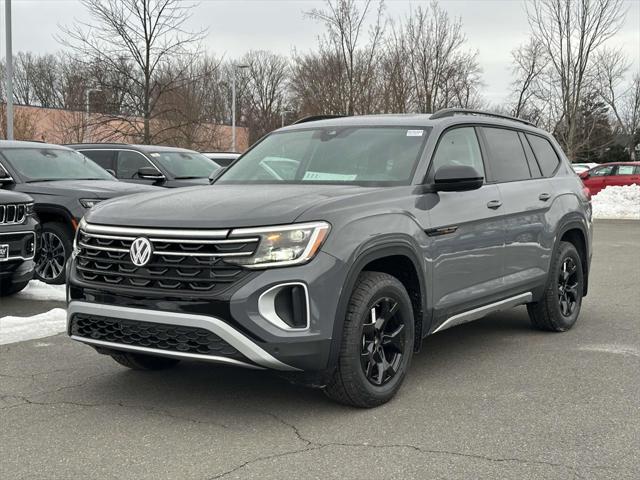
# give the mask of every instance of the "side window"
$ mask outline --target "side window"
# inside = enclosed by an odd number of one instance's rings
[[[543,177],[543,175],[539,165],[529,143],[526,138],[524,133],[520,132],[519,137],[522,145],[525,151],[528,163],[529,169],[533,178],[539,178]]]
[[[606,166],[595,168],[589,171],[589,175],[593,177],[594,176],[607,176],[612,175],[615,166],[613,165],[609,165],[607,166]]]
[[[111,151],[99,150],[82,150],[79,152],[92,160],[104,169],[108,169],[115,170],[114,160],[115,158],[115,152]]]
[[[527,134],[527,136],[544,176],[551,176],[556,169],[560,161],[551,143],[545,138],[534,135]]]
[[[138,170],[143,167],[154,167],[141,153],[130,151],[120,151],[118,154],[116,174],[118,179],[131,179],[138,178]]]
[[[476,169],[481,175],[485,175],[484,167],[477,137],[473,127],[462,127],[446,131],[441,137],[432,161],[431,169],[435,173],[439,167],[446,165],[457,165],[470,166]]]
[[[617,170],[616,175],[633,175],[634,173],[634,166],[632,165],[619,165]]]
[[[530,179],[531,176],[525,154],[517,132],[512,130],[497,128],[483,127],[483,132],[487,141],[489,152],[489,162],[491,174],[494,181],[503,182]]]

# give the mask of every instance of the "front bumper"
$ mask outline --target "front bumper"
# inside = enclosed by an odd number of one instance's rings
[[[20,225],[12,225],[0,227],[0,244],[7,244],[9,247],[9,258],[0,261],[0,280],[16,283],[26,282],[32,278],[35,266],[34,259],[39,241],[39,226],[34,217],[28,217],[27,221]]]
[[[338,300],[344,280],[344,267],[331,255],[320,252],[316,258],[306,265],[255,272],[217,297],[198,296],[175,298],[168,295],[146,294],[116,287],[97,287],[83,282],[75,273],[73,257],[69,264],[68,279],[68,333],[75,340],[89,344],[100,349],[124,350],[170,357],[208,361],[255,368],[265,368],[286,371],[321,371],[327,369]],[[221,339],[242,355],[242,358],[228,356],[196,353],[192,351],[167,350],[163,343],[160,349],[155,342],[150,348],[148,342],[133,340],[105,342],[99,334],[79,336],[72,332],[75,315],[85,315],[108,318],[120,323],[141,322],[176,327],[204,329]],[[307,292],[310,325],[305,329],[287,330],[279,327],[263,315],[258,305],[260,297],[275,286],[294,282],[304,284]],[[186,350],[189,346],[178,347]]]

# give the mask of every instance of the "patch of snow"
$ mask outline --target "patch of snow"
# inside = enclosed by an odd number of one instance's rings
[[[66,331],[66,309],[56,308],[47,312],[29,317],[23,317],[7,316],[0,318],[0,344],[7,344],[51,336]]]
[[[593,218],[610,219],[633,219],[640,220],[640,185],[629,185],[625,186],[610,186],[601,191],[592,198],[593,214]]]
[[[15,295],[18,298],[28,300],[51,301],[55,301],[66,302],[66,285],[50,285],[37,280],[31,280],[25,289]]]

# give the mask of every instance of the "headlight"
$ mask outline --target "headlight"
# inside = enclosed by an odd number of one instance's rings
[[[253,255],[246,257],[226,257],[225,262],[242,265],[248,268],[265,268],[275,266],[286,266],[302,264],[311,260],[320,249],[330,230],[330,225],[325,222],[314,222],[282,226],[258,228],[250,228],[234,229],[228,238],[255,237],[260,237],[259,245]]]
[[[81,205],[85,208],[89,209],[93,207],[100,202],[104,200],[102,199],[80,199],[79,201]]]
[[[31,203],[27,203],[25,206],[26,215],[33,215],[35,212],[34,208],[34,204],[32,201]]]

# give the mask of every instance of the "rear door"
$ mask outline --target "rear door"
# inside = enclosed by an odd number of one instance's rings
[[[480,189],[469,191],[428,193],[423,199],[425,206],[414,210],[419,221],[423,224],[431,242],[430,255],[426,260],[433,264],[432,273],[433,303],[435,308],[436,324],[453,315],[490,302],[503,288],[502,279],[503,275],[502,256],[504,237],[504,225],[500,217],[500,194],[497,186],[485,183]],[[485,168],[475,126],[461,126],[448,129],[441,135],[429,168],[427,183],[432,183],[437,168],[447,165],[467,165],[473,167],[485,177]]]
[[[624,164],[620,165],[617,165],[613,172],[613,175],[606,177],[606,182],[607,186],[625,186],[635,184],[640,184],[640,167],[633,165]]]
[[[494,127],[481,127],[487,155],[490,173],[490,181],[498,186],[503,204],[500,211],[505,223],[504,274],[505,296],[521,293],[545,281],[553,244],[545,235],[547,224],[546,214],[556,197],[551,182],[545,177],[553,174],[559,165],[559,159],[550,143],[542,137],[526,135],[513,129]]]

